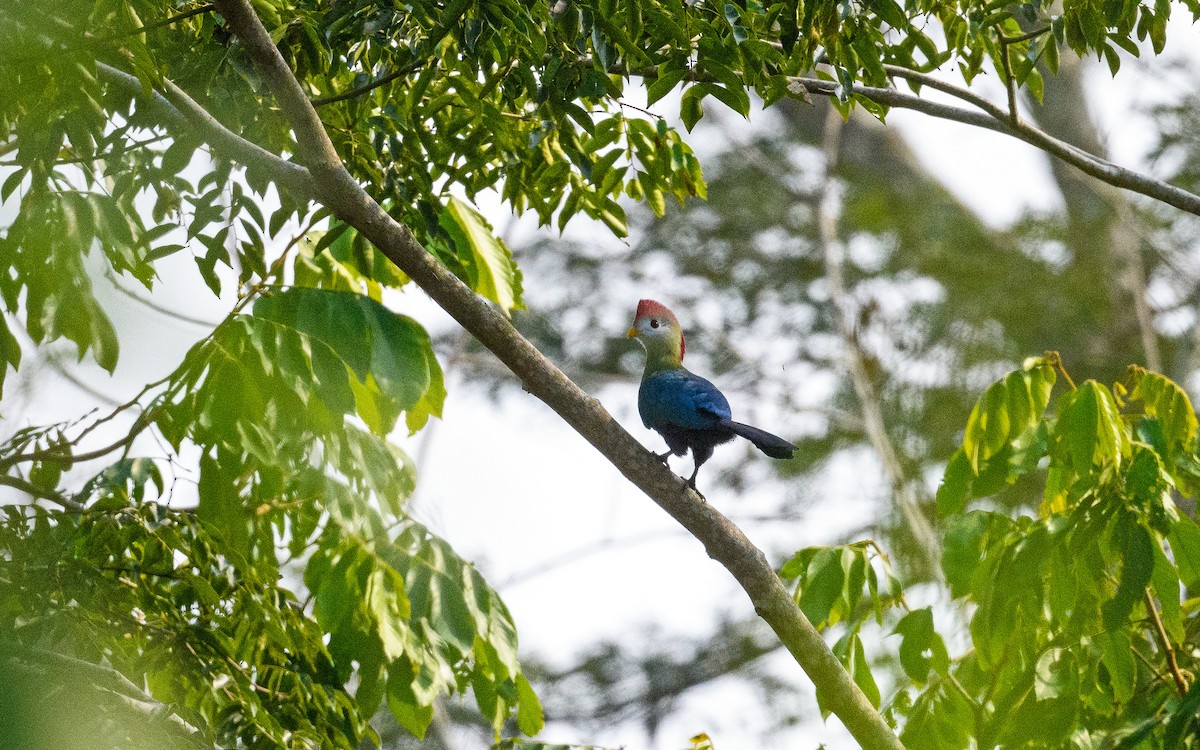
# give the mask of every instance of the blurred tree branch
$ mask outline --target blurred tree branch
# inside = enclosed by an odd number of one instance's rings
[[[822,178],[813,201],[817,214],[818,238],[825,264],[826,278],[830,288],[831,303],[835,310],[838,330],[843,342],[849,373],[861,411],[864,430],[882,465],[897,505],[925,560],[925,568],[936,581],[943,582],[940,539],[921,507],[925,498],[917,497],[912,480],[908,478],[887,430],[879,400],[857,332],[844,275],[844,248],[838,232],[838,196],[834,179],[838,159],[842,117],[831,106],[826,113],[822,151],[824,161]]]

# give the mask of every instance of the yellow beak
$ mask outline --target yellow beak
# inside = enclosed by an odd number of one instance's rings
[[[638,336],[640,331],[635,327],[631,327],[627,332],[627,338],[633,338]]]

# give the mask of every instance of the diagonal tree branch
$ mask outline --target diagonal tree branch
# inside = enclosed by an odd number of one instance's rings
[[[804,615],[764,556],[734,524],[697,496],[614,420],[599,402],[581,390],[514,328],[511,322],[469,288],[422,247],[408,228],[396,222],[370,197],[344,168],[312,105],[247,0],[217,0],[217,8],[239,40],[295,131],[301,157],[312,175],[317,199],[362,233],[442,307],[496,355],[522,380],[527,390],[545,402],[617,467],[622,473],[703,543],[709,555],[724,565],[746,591],[760,616],[769,624],[812,679],[846,727],[864,748],[902,748],[898,739],[869,702]]]

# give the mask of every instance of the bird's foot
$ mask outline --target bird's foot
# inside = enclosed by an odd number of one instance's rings
[[[698,495],[700,499],[706,501],[706,497],[697,487],[695,481],[695,477],[694,475],[690,478],[685,480],[685,485]]]
[[[665,465],[669,465],[668,457],[672,455],[672,451],[669,450],[661,454],[655,453],[651,454],[662,463]]]

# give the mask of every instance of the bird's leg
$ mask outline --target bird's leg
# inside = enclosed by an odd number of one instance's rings
[[[687,486],[703,499],[705,499],[703,494],[698,489],[696,485],[696,478],[700,468],[713,454],[713,445],[709,444],[691,445],[692,454],[694,461],[694,470],[692,474],[686,481]]]
[[[696,479],[699,470],[700,464],[697,463],[692,474],[686,481],[686,485],[699,496],[702,500],[706,500],[704,494],[699,491],[696,485]]]

